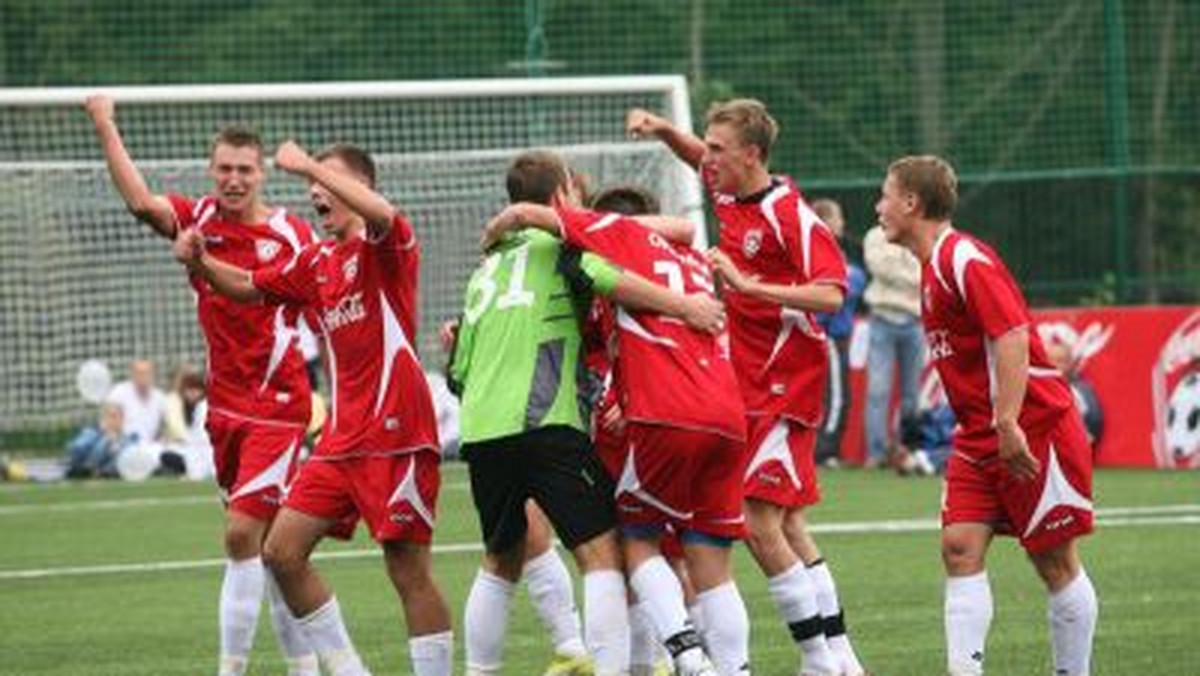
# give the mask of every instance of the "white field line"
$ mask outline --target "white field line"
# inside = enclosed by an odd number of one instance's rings
[[[178,571],[221,567],[226,564],[223,558],[188,560],[8,570],[0,570],[0,580],[15,580],[117,574]],[[1190,512],[1200,509],[1200,505],[1168,506],[1140,508],[1134,507],[1112,508],[1125,516],[1105,517],[1103,509],[1098,517],[1098,525],[1103,528],[1190,525],[1200,525],[1200,514],[1162,514],[1161,508],[1189,508]],[[941,527],[937,519],[911,519],[836,523],[814,525],[810,528],[814,534],[867,534],[935,532]],[[355,559],[380,556],[377,547],[314,553],[314,560]],[[476,543],[454,543],[433,546],[433,554],[481,553],[483,545]]]
[[[202,495],[149,498],[126,498],[60,503],[54,503],[7,505],[0,505],[0,517],[9,516],[48,513],[56,513],[113,509],[138,509],[146,507],[160,507],[183,506],[201,504],[220,504],[219,496],[215,494]],[[449,482],[442,484],[441,490],[468,490],[470,485],[466,482]]]

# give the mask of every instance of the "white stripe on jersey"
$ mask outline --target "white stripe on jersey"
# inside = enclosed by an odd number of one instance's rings
[[[953,268],[956,282],[962,299],[965,303],[967,299],[967,289],[965,285],[965,278],[967,267],[972,261],[979,261],[991,266],[991,261],[983,254],[973,242],[961,238],[955,245],[952,257]]]
[[[291,348],[298,332],[294,326],[289,326],[286,320],[284,305],[279,305],[276,310],[272,332],[273,338],[273,344],[268,365],[259,389],[260,393],[266,389],[273,375]]]
[[[768,221],[772,228],[775,236],[779,244],[786,249],[785,241],[782,234],[782,229],[774,209],[775,202],[776,202],[791,191],[787,183],[782,183],[770,192],[762,201],[760,205],[760,209],[764,216]]]
[[[673,348],[677,348],[678,344],[672,339],[652,334],[634,318],[627,312],[623,308],[618,306],[618,326],[647,341]]]
[[[590,233],[602,230],[612,225],[620,218],[620,214],[614,213],[610,213],[586,228],[585,232]]]
[[[382,315],[383,333],[383,363],[374,415],[378,416],[387,394],[395,359],[399,353],[406,352],[412,355],[416,359],[415,353],[409,342],[395,313],[382,289],[379,293],[380,310]]]

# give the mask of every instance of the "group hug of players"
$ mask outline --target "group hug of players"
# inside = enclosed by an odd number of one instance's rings
[[[758,101],[739,99],[713,106],[702,139],[645,110],[631,110],[625,123],[631,136],[657,139],[700,173],[720,225],[719,245],[706,253],[693,248],[694,225],[656,212],[653,196],[631,186],[604,188],[584,205],[570,168],[554,152],[528,151],[512,160],[505,180],[511,204],[488,222],[481,233],[482,261],[469,280],[461,318],[446,331],[449,382],[462,401],[462,441],[486,552],[467,599],[463,622],[466,674],[500,674],[510,601],[522,576],[556,650],[547,674],[750,674],[749,619],[733,576],[732,547],[744,539],[797,646],[798,674],[855,676],[865,672],[851,644],[832,576],[805,522],[805,508],[820,500],[813,454],[829,357],[814,313],[835,311],[844,301],[846,266],[838,244],[790,179],[767,170],[778,126]],[[419,250],[413,226],[376,188],[370,154],[350,144],[335,144],[312,156],[291,140],[275,151],[274,166],[307,181],[325,240],[300,218],[262,203],[265,151],[253,131],[224,128],[210,146],[211,194],[196,199],[151,191],[123,143],[111,98],[95,95],[86,102],[115,185],[131,212],[169,240],[197,295],[199,320],[208,343],[209,429],[226,510],[226,567],[220,602],[220,676],[244,674],[264,594],[290,676],[367,674],[332,592],[309,562],[323,537],[348,537],[360,519],[383,549],[386,570],[404,608],[413,674],[447,676],[454,671],[451,613],[433,577],[430,553],[440,478],[436,418],[415,347]],[[984,560],[993,534],[1016,535],[1047,588],[1054,674],[1088,674],[1098,603],[1074,542],[1092,529],[1091,453],[1068,386],[1046,357],[1017,284],[991,247],[952,226],[958,182],[950,165],[935,156],[908,156],[889,165],[875,210],[887,236],[923,262],[922,314],[933,359],[959,422],[942,510],[947,670],[952,675],[982,673],[992,603]],[[323,338],[332,405],[319,443],[309,459],[297,467],[311,396],[294,332],[303,315]],[[552,546],[547,523],[576,560],[583,579],[582,619],[574,604],[570,577]]]

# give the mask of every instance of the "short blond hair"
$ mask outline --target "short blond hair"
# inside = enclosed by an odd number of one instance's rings
[[[924,217],[933,220],[947,220],[952,216],[957,204],[958,194],[957,190],[958,180],[953,167],[942,158],[932,155],[905,156],[893,162],[888,169],[888,174],[895,177],[901,188],[916,195],[921,203]]]
[[[736,129],[740,140],[743,144],[757,146],[765,163],[778,134],[778,125],[768,112],[765,105],[759,100],[746,98],[714,103],[708,110],[706,118],[707,125],[726,124]]]

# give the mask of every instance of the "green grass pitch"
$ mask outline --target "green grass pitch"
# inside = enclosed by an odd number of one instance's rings
[[[4,675],[195,675],[215,672],[217,636],[216,609],[221,576],[221,512],[211,485],[157,480],[145,483],[0,484],[0,673]],[[1093,667],[1095,676],[1200,674],[1195,652],[1200,624],[1200,473],[1105,471],[1097,474],[1096,493],[1102,526],[1081,547],[1102,604]],[[933,479],[901,479],[879,472],[839,471],[823,473],[825,502],[812,512],[812,522],[826,529],[817,538],[833,568],[853,638],[864,664],[878,676],[942,674],[942,581],[935,528],[941,482]],[[345,552],[320,561],[319,567],[339,595],[352,635],[375,674],[410,673],[400,607],[383,573],[380,557],[361,530],[355,542],[322,546],[322,553]],[[996,606],[988,653],[989,673],[1010,676],[1051,673],[1043,589],[1013,540],[999,539],[993,547],[989,566]],[[462,608],[478,561],[477,528],[462,465],[448,464],[440,504],[435,571],[460,625]],[[738,548],[737,577],[751,616],[754,673],[781,676],[795,673],[795,651],[766,593],[765,583],[742,548]],[[506,651],[507,675],[539,674],[551,650],[525,598],[517,598]],[[264,611],[249,674],[257,676],[284,672]],[[455,653],[461,666],[461,639]]]

